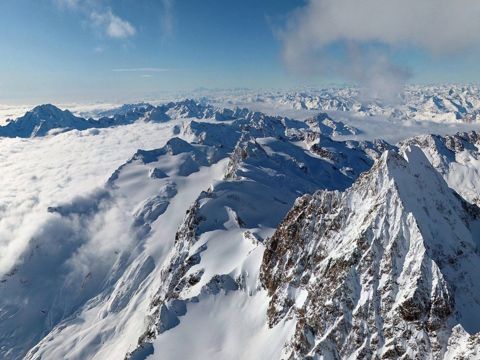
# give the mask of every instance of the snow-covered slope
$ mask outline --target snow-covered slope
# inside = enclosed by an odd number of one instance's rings
[[[470,202],[475,204],[480,205],[480,178],[479,174],[480,168],[480,136],[478,132],[473,131],[468,133],[458,133],[454,135],[441,136],[435,135],[428,135],[418,136],[401,142],[399,146],[404,147],[412,145],[418,146],[422,149],[429,160],[439,173],[443,175],[449,186]]]

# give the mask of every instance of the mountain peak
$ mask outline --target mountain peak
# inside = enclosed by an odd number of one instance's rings
[[[51,104],[43,104],[36,107],[29,111],[23,116],[16,119],[10,122],[5,126],[0,128],[0,136],[15,137],[22,137],[45,136],[53,130],[62,131],[73,129],[84,130],[90,126],[87,120],[77,117],[67,110],[62,110]]]
[[[303,358],[308,355],[330,358],[399,358],[408,353],[412,358],[427,359],[430,353],[442,358],[450,342],[460,342],[464,340],[445,337],[456,325],[470,333],[478,332],[480,319],[472,314],[479,312],[480,286],[473,264],[479,261],[477,238],[478,209],[467,203],[456,194],[435,171],[420,148],[412,146],[401,152],[389,150],[382,154],[370,171],[361,176],[351,188],[344,192],[320,191],[313,196],[304,196],[298,201],[266,245],[262,266],[261,279],[271,298],[268,312],[270,325],[273,326],[286,317],[296,316],[301,319],[292,340],[285,350],[294,358]],[[421,335],[427,338],[426,342],[418,348],[418,339]],[[356,338],[372,339],[376,341],[354,343]]]
[[[33,108],[30,112],[35,113],[49,112],[53,113],[60,112],[65,112],[56,106],[52,104],[48,103],[49,104],[42,104],[37,106]],[[66,111],[70,112],[68,110],[64,110]]]

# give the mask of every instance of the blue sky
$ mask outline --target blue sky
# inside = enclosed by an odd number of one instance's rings
[[[289,71],[282,60],[282,44],[273,30],[284,22],[288,14],[307,2],[300,0],[246,0],[238,1],[214,0],[1,0],[0,8],[0,101],[9,102],[70,101],[133,99],[152,96],[163,91],[189,90],[201,87],[216,88],[248,87],[253,88],[290,87],[305,84],[318,85],[345,80],[325,73],[305,76]],[[402,48],[391,55],[396,61],[411,68],[414,82],[477,82],[475,56],[454,56],[434,58],[417,49]],[[330,46],[331,56],[335,56],[335,46]]]

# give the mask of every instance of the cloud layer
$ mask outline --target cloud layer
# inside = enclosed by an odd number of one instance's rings
[[[10,271],[29,248],[33,239],[48,238],[46,231],[51,235],[54,228],[70,229],[78,225],[74,222],[58,220],[58,215],[47,211],[49,207],[67,203],[78,203],[78,195],[89,194],[104,184],[114,170],[126,161],[140,148],[159,148],[170,138],[170,132],[165,130],[165,124],[154,124],[140,123],[129,126],[105,129],[97,133],[73,131],[52,137],[20,140],[3,138],[0,142],[0,159],[2,163],[3,175],[0,179],[0,275]],[[123,224],[126,220],[118,222],[105,221],[106,230],[109,224]],[[105,216],[123,216],[110,211]],[[116,243],[116,234],[111,243]],[[57,236],[58,241],[62,241],[63,237]],[[82,154],[81,160],[77,155]]]

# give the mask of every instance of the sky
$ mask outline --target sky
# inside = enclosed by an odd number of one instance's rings
[[[369,20],[381,6],[378,0],[363,0],[364,12],[355,8],[355,0],[244,0],[240,1],[206,0],[0,0],[0,102],[112,101],[151,98],[163,92],[188,91],[198,88],[287,88],[305,85],[324,86],[333,83],[356,82],[378,87],[379,83],[409,82],[424,83],[453,82],[471,83],[479,80],[477,51],[464,51],[476,48],[476,27],[464,29],[475,33],[465,44],[459,41],[466,34],[454,33],[450,38],[441,32],[450,31],[448,19],[430,31],[428,18],[438,2],[426,0],[432,7],[413,9],[427,19],[425,27],[415,27],[419,19],[406,14],[407,22],[395,15],[416,5],[412,0],[390,0],[402,8],[388,7],[380,11],[382,21]],[[478,14],[467,7],[450,26],[462,27]],[[435,35],[419,37],[434,31],[442,41],[435,41]],[[472,0],[458,0],[469,6]],[[453,12],[445,7],[445,15]],[[412,32],[406,32],[404,28],[413,28]],[[379,84],[382,92],[386,84]],[[447,0],[439,0],[440,6]],[[453,46],[457,41],[461,46]]]

